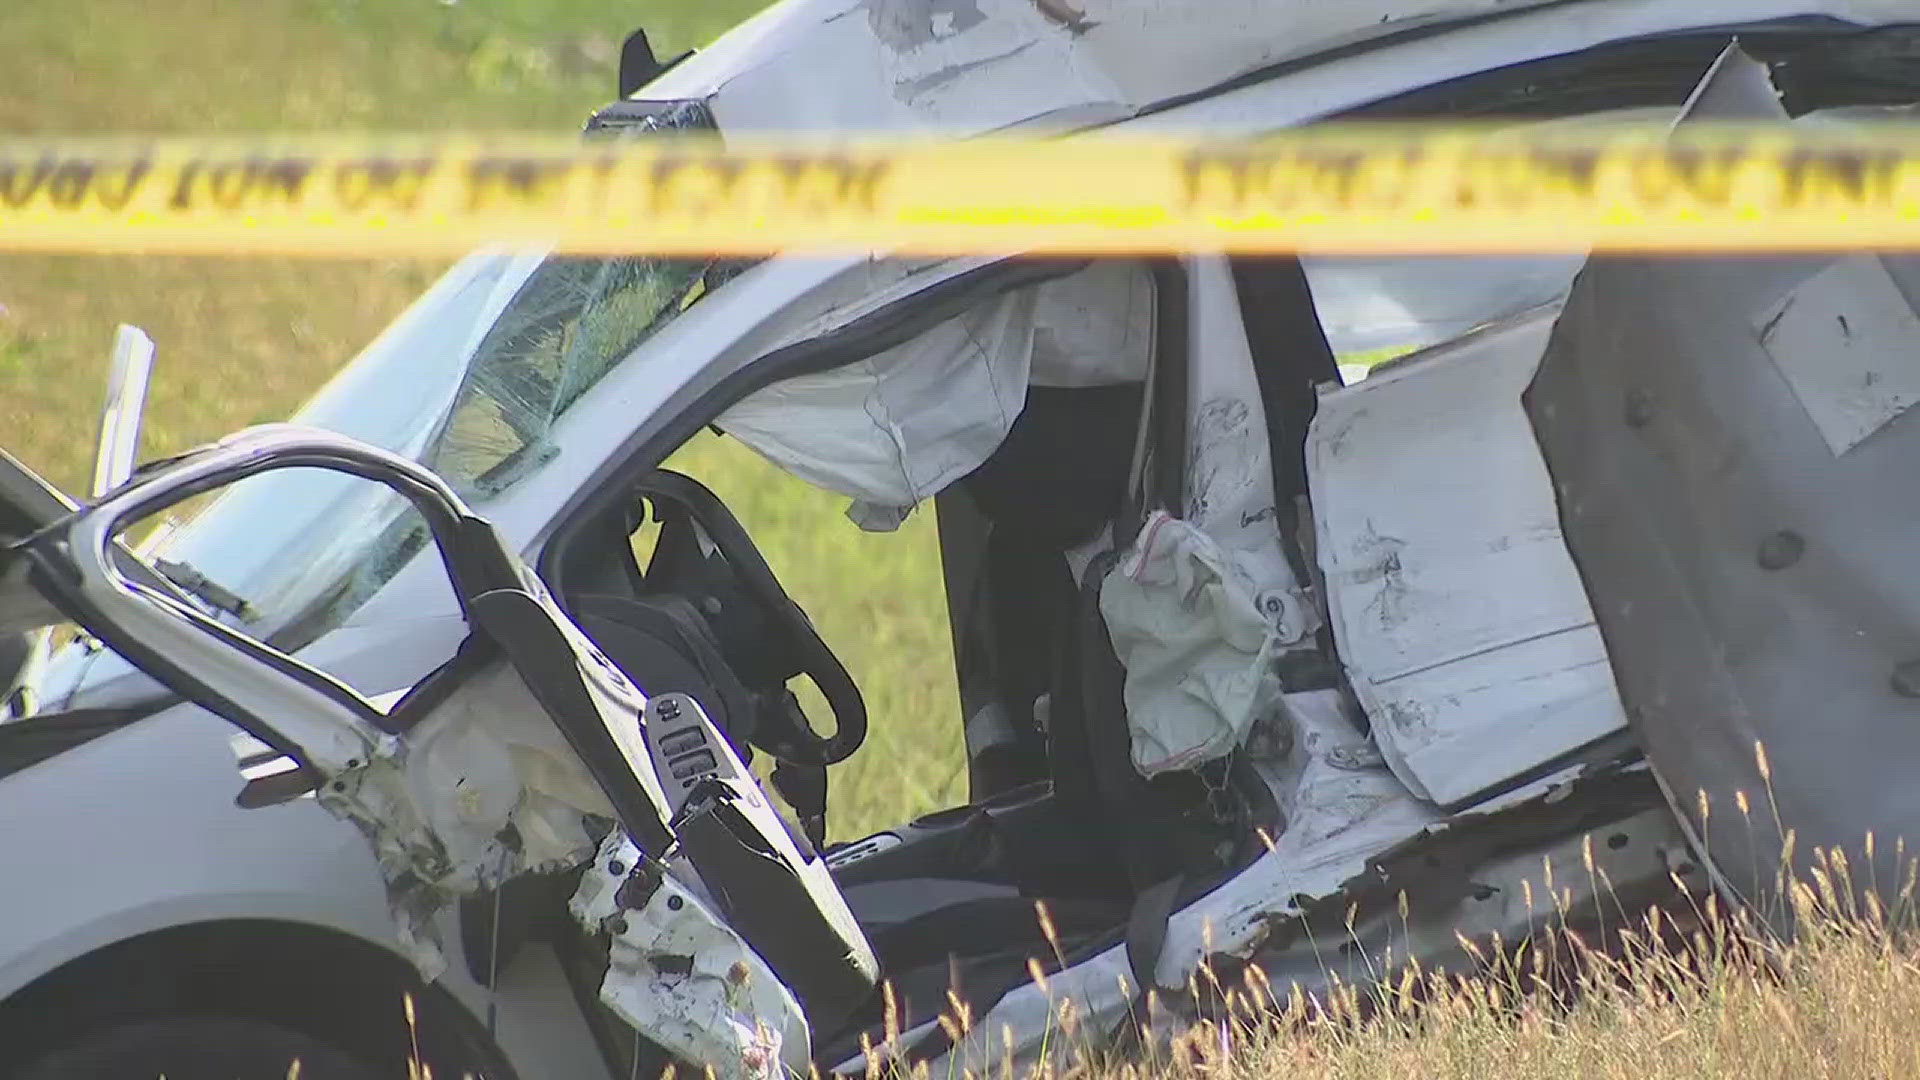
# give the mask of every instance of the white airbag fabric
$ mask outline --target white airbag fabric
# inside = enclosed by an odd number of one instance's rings
[[[1139,264],[1106,264],[987,301],[893,348],[835,369],[787,379],[749,395],[723,413],[716,425],[797,477],[855,500],[849,515],[864,529],[891,530],[918,504],[979,467],[1002,443],[1025,404],[1028,385],[1082,386],[1140,380],[1144,375],[1152,331],[1151,282]]]
[[[717,425],[797,477],[874,507],[898,509],[890,524],[905,516],[903,512],[979,466],[1001,442],[1024,405],[1033,336],[1033,295],[1029,290],[976,307],[901,345],[842,367],[785,380],[746,397],[724,413]],[[887,514],[859,519],[863,527],[889,527]]]
[[[1243,742],[1258,718],[1279,707],[1282,693],[1273,664],[1280,637],[1261,612],[1252,580],[1217,542],[1201,530],[1162,511],[1151,517],[1125,558],[1111,570],[1102,587],[1100,605],[1117,656],[1125,668],[1124,697],[1130,728],[1133,765],[1145,776],[1190,767],[1226,755]]]

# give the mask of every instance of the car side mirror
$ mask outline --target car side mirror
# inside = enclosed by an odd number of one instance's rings
[[[656,77],[664,69],[655,55],[644,29],[635,29],[623,42],[620,55],[618,75],[618,98],[625,99]]]
[[[623,42],[620,56],[618,78],[618,99],[623,101],[648,84],[692,55],[695,50],[689,49],[664,62],[657,59],[644,29],[635,29]]]

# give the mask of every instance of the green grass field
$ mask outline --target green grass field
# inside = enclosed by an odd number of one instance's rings
[[[612,98],[619,41],[635,25],[645,25],[661,56],[703,44],[761,6],[757,0],[260,0],[241,6],[206,0],[76,0],[63,4],[0,3],[0,131],[53,133],[466,128],[576,130],[588,111]],[[84,483],[114,325],[131,321],[153,334],[159,349],[142,449],[146,457],[168,453],[254,422],[284,418],[361,347],[441,270],[440,262],[148,258],[0,257],[0,417],[6,447],[71,491]],[[743,519],[779,574],[862,684],[873,720],[868,745],[832,777],[834,834],[855,835],[961,798],[965,789],[951,658],[930,507],[894,536],[863,535],[842,517],[843,502],[779,473],[734,443],[703,435],[674,462],[712,485]]]

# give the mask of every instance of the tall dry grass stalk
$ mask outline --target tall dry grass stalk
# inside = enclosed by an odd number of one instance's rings
[[[1373,986],[1340,985],[1317,1000],[1274,986],[1254,966],[1232,981],[1202,970],[1195,978],[1224,1009],[1177,1040],[1124,1057],[1081,1043],[1067,1002],[1047,1040],[1059,1048],[1050,1065],[1017,1071],[1007,1060],[991,1070],[965,1072],[967,1080],[1238,1080],[1242,1078],[1521,1078],[1606,1077],[1635,1080],[1702,1077],[1920,1077],[1920,943],[1911,870],[1895,890],[1855,881],[1844,853],[1815,850],[1803,875],[1782,874],[1775,894],[1791,912],[1792,939],[1779,935],[1771,911],[1730,907],[1711,895],[1696,895],[1679,918],[1659,909],[1614,924],[1605,950],[1562,924],[1518,944],[1461,942],[1480,962],[1479,974],[1447,977],[1404,964]],[[909,1072],[880,1066],[869,1075],[905,1080]]]
[[[1570,932],[1555,931],[1494,961],[1478,976],[1447,979],[1410,967],[1371,990],[1348,985],[1319,1003],[1298,994],[1278,996],[1256,976],[1230,994],[1227,1018],[1203,1022],[1173,1044],[1124,1061],[1083,1045],[1055,1057],[1065,1065],[1018,1071],[1006,1063],[972,1080],[1232,1080],[1261,1077],[1385,1078],[1614,1077],[1629,1080],[1702,1077],[1920,1077],[1920,963],[1907,930],[1890,925],[1877,907],[1848,901],[1829,869],[1793,892],[1800,932],[1785,944],[1742,911],[1730,914],[1713,904],[1698,929],[1677,937],[1658,913],[1619,935],[1620,947],[1604,955]],[[1560,992],[1543,992],[1533,957],[1555,952],[1573,981]],[[1070,1020],[1049,1038],[1070,1040]],[[876,1070],[876,1075],[906,1076],[905,1070]]]

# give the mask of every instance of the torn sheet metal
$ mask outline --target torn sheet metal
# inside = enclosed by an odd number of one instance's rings
[[[1683,28],[1824,17],[1874,24],[1913,18],[1909,0],[1583,0],[1285,0],[1209,0],[1202,18],[1182,0],[786,0],[679,64],[642,92],[650,101],[709,100],[722,133],[981,133],[1020,125],[1081,126],[1110,122],[1192,95],[1200,100],[1162,112],[1167,131],[1277,129],[1408,90],[1531,58],[1569,53],[1605,41],[1666,34]],[[1208,97],[1203,93],[1259,71],[1297,63],[1282,79]],[[1419,32],[1448,22],[1485,21],[1487,25],[1456,30],[1445,49],[1432,49]],[[1285,101],[1256,100],[1268,90]]]
[[[1230,266],[1224,258],[1203,255],[1187,261],[1191,339],[1188,345],[1188,406],[1183,518],[1215,541],[1248,582],[1281,647],[1314,648],[1310,637],[1319,627],[1318,608],[1305,593],[1283,548],[1272,466],[1272,436]]]
[[[1173,914],[1156,976],[1163,1004],[1177,1000],[1203,962],[1249,957],[1261,966],[1269,991],[1284,1001],[1296,983],[1307,993],[1370,983],[1414,956],[1428,970],[1465,960],[1459,934],[1517,942],[1570,910],[1614,912],[1642,896],[1666,895],[1674,875],[1689,873],[1682,840],[1642,769],[1570,770],[1450,817],[1412,798],[1382,765],[1365,762],[1367,745],[1334,690],[1286,696],[1300,736],[1287,762],[1259,766],[1290,822],[1268,851],[1236,880]],[[1119,946],[1011,992],[972,1022],[971,1031],[944,1057],[925,1063],[929,1076],[1031,1069],[1044,1062],[1066,1070],[1076,1052],[1137,1027],[1145,1018],[1123,946]],[[1379,888],[1382,858],[1407,853],[1417,862],[1437,849],[1428,842],[1467,829],[1518,832],[1556,809],[1565,815],[1551,847],[1520,843],[1482,863],[1449,862],[1479,888],[1450,891],[1445,882],[1404,909],[1391,902],[1377,906],[1361,920],[1317,937],[1302,921],[1311,911],[1352,912],[1351,899]],[[1563,822],[1602,811],[1611,815],[1605,844]],[[1187,1033],[1192,1017],[1178,1009],[1154,1017],[1156,1036]],[[868,1062],[857,1058],[835,1066],[840,1075],[861,1076]],[[924,1030],[905,1032],[898,1045],[912,1046]]]
[[[1487,791],[1623,726],[1625,720],[1587,594],[1561,536],[1551,482],[1519,400],[1551,333],[1555,311],[1546,308],[1380,370],[1355,386],[1324,391],[1307,444],[1319,558],[1340,654],[1384,756],[1415,794],[1447,806]]]
[[[596,835],[586,819],[615,817],[604,794],[510,666],[497,660],[466,680],[401,739],[392,737],[364,767],[345,771],[317,794],[320,804],[353,823],[369,838],[387,885],[400,939],[421,971],[431,978],[445,965],[433,917],[457,897],[492,888],[518,875],[578,865],[593,853]]]
[[[987,301],[894,348],[845,366],[784,380],[744,398],[722,414],[716,425],[803,480],[853,498],[855,520],[867,529],[895,528],[913,507],[977,468],[999,447],[1025,404],[1028,385],[1081,386],[1136,380],[1144,375],[1152,339],[1151,283],[1139,264],[1106,264]],[[823,315],[794,336],[801,341],[872,310],[885,301],[866,296]],[[886,292],[888,300],[930,285],[924,274],[901,278]]]
[[[685,866],[643,866],[639,849],[618,829],[606,839],[569,906],[575,919],[591,931],[610,935],[610,964],[599,993],[602,1001],[636,1031],[682,1060],[706,1066],[717,1080],[760,1080],[808,1074],[811,1033],[798,1001],[760,957],[717,915]]]
[[[1813,334],[1762,342],[1753,318],[1828,275],[1828,283],[1860,273],[1838,254],[1775,259],[1602,259],[1583,272],[1525,404],[1558,487],[1566,535],[1590,591],[1637,737],[1729,889],[1765,893],[1776,883],[1787,829],[1802,872],[1816,850],[1846,851],[1854,883],[1905,881],[1899,849],[1920,846],[1920,786],[1911,782],[1911,763],[1920,759],[1920,584],[1913,571],[1913,536],[1920,519],[1920,492],[1912,481],[1920,428],[1909,409],[1839,455],[1805,399],[1840,389],[1810,381],[1797,386],[1783,371],[1839,361]],[[1890,310],[1888,323],[1849,327],[1870,340],[1905,343],[1884,353],[1902,385],[1920,363],[1920,340],[1903,314]],[[1732,110],[1697,114],[1719,120],[1779,119],[1779,106],[1758,92]],[[1883,265],[1903,296],[1920,295],[1920,259],[1887,257]],[[1762,66],[1735,52],[1717,73],[1765,79]],[[1783,356],[1793,340],[1821,354]],[[1862,297],[1850,292],[1829,301],[1857,307]],[[1739,813],[1741,792],[1755,813]]]
[[[1406,352],[1447,342],[1477,329],[1562,300],[1586,260],[1585,253],[1547,253],[1516,256],[1309,255],[1302,258],[1323,327],[1337,356],[1395,351]],[[1676,107],[1611,109],[1599,114],[1546,120],[1530,119],[1517,127],[1536,134],[1561,126],[1643,121],[1665,125],[1678,115]],[[1803,120],[1834,124],[1911,123],[1920,117],[1920,106],[1870,106],[1824,110],[1808,114]]]
[[[786,0],[683,63],[645,91],[650,100],[708,98],[722,131],[814,131],[835,129],[877,133],[926,128],[955,133],[988,131],[1039,118],[1113,119],[1169,98],[1204,90],[1260,68],[1422,26],[1543,6],[1550,0],[1413,0],[1362,5],[1346,0],[1215,0],[1201,19],[1180,0]]]
[[[516,835],[516,865],[526,868],[577,864],[592,850],[593,836],[584,824],[587,817],[615,818],[611,804],[511,666],[497,661],[476,673],[408,733],[405,766],[408,783],[430,826],[457,860],[479,864],[509,826]]]
[[[1920,336],[1920,316],[1877,255],[1862,253],[1839,258],[1757,313],[1752,323],[1759,341],[1835,455],[1844,455],[1920,401],[1920,367],[1911,363],[1911,349]]]

